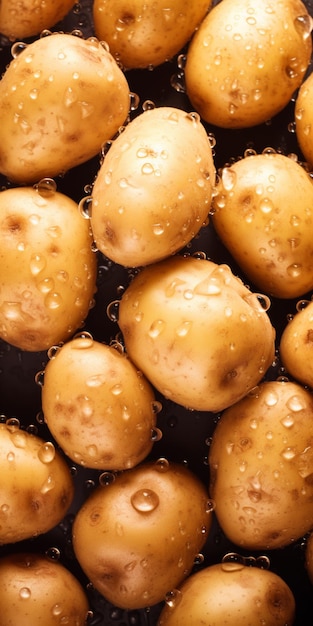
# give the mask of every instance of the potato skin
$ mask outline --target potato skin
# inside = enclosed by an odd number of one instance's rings
[[[15,426],[4,423],[0,423],[0,470],[2,478],[0,486],[0,544],[10,544],[42,534],[49,531],[61,521],[67,512],[72,502],[74,494],[74,484],[69,468],[63,457],[52,444]]]
[[[120,608],[137,609],[156,604],[164,599],[166,593],[181,582],[191,570],[196,556],[204,545],[211,527],[212,514],[208,502],[207,490],[197,477],[183,465],[169,463],[164,460],[141,464],[117,475],[114,482],[109,485],[96,488],[77,513],[73,527],[73,547],[78,561],[95,588],[109,601]]]
[[[186,245],[199,231],[208,217],[215,180],[215,169],[211,148],[207,134],[197,114],[188,113],[174,107],[159,107],[143,112],[129,123],[122,134],[114,141],[101,166],[93,187],[91,224],[97,246],[102,253],[117,263],[127,266],[140,266],[155,262],[173,254]]]
[[[152,449],[153,443],[152,436],[156,423],[156,414],[154,410],[155,395],[152,387],[124,353],[111,346],[100,343],[87,336],[81,335],[64,344],[54,355],[46,365],[42,390],[42,407],[46,423],[54,438],[69,457],[75,462],[87,467],[111,470],[120,470],[129,469],[144,459]]]
[[[53,0],[53,2],[43,2],[40,0],[24,0],[21,2],[18,0],[2,0],[0,4],[0,32],[10,40],[13,41],[30,37],[40,33],[44,29],[48,29],[63,19],[74,5],[76,0]]]
[[[213,221],[215,229],[223,242],[246,275],[256,286],[267,294],[280,298],[295,298],[304,294],[313,288],[313,244],[311,234],[312,224],[313,188],[312,179],[302,166],[291,158],[278,153],[266,152],[245,157],[222,171],[217,188],[217,193],[213,200]]]
[[[298,144],[308,164],[312,167],[313,163],[313,144],[312,140],[313,134],[313,118],[312,114],[313,108],[313,74],[309,74],[309,75],[302,84],[298,92],[295,103],[295,108],[296,136]]]
[[[107,42],[111,52],[126,69],[143,68],[159,65],[169,60],[183,48],[212,5],[212,0],[190,0],[186,2],[182,0],[162,0],[143,2],[143,0],[96,0],[93,4],[93,15],[96,34],[98,38]]]
[[[234,544],[247,549],[257,550],[281,548],[290,544],[311,530],[313,523],[313,466],[312,443],[313,405],[312,395],[298,383],[277,381],[262,382],[254,392],[231,407],[224,412],[214,432],[209,454],[210,480],[210,494],[215,503],[215,512],[220,525],[226,535]]]
[[[97,259],[91,248],[92,238],[88,221],[82,218],[76,203],[70,198],[56,191],[47,194],[40,184],[38,188],[20,187],[5,190],[0,193],[0,331],[0,337],[7,342],[24,350],[31,351],[47,350],[51,346],[67,339],[81,326],[91,307],[96,286]]]
[[[204,19],[188,47],[185,71],[186,91],[192,105],[205,121],[224,128],[246,128],[263,123],[283,109],[288,103],[295,90],[300,86],[309,64],[312,50],[311,31],[312,26],[307,7],[299,0],[288,0],[272,3],[270,11],[264,0],[224,0],[215,6]]]
[[[275,333],[266,311],[261,308],[256,294],[252,294],[232,272],[228,266],[216,264],[208,260],[177,256],[144,268],[133,280],[124,293],[120,302],[118,324],[123,334],[126,350],[131,359],[162,394],[177,403],[196,410],[219,411],[241,398],[261,380],[273,360]]]
[[[299,382],[313,388],[313,327],[313,301],[308,301],[304,307],[299,309],[285,327],[282,333],[279,347],[280,357],[283,364],[286,369],[287,373]]]
[[[209,566],[191,576],[187,581],[183,582],[178,591],[174,596],[173,606],[165,605],[160,615],[157,626],[196,626],[200,624],[204,626],[239,626],[259,626],[262,622],[268,626],[292,626],[295,618],[295,601],[292,591],[282,578],[271,571],[229,562],[224,562]]]
[[[43,555],[30,552],[14,553],[0,559],[1,613],[1,626],[12,626],[17,623],[21,626],[53,626],[57,623],[63,623],[69,626],[84,626],[87,622],[87,616],[89,608],[88,600],[85,591],[74,575],[64,566],[59,562],[50,560]]]
[[[37,183],[42,177],[55,177],[97,155],[106,141],[112,138],[127,118],[129,110],[129,88],[126,78],[113,58],[95,38],[83,39],[72,34],[58,33],[34,40],[8,66],[0,82],[0,115],[1,119],[0,172],[9,179],[20,184]]]

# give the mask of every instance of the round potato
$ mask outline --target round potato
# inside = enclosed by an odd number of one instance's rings
[[[270,295],[280,298],[295,298],[304,294],[313,288],[313,243],[311,235],[313,220],[313,186],[312,179],[299,162],[281,154],[272,152],[264,153],[246,157],[223,169],[217,187],[217,193],[213,200],[213,221],[215,229],[224,244],[248,278],[258,288]]]
[[[262,383],[253,392],[224,412],[213,434],[209,455],[210,479],[210,494],[215,503],[215,512],[220,525],[226,536],[236,545],[252,550],[275,549],[287,546],[311,530],[313,526],[313,459],[312,448],[313,396],[299,384],[275,380]]]
[[[102,164],[93,187],[91,223],[95,242],[102,253],[117,263],[127,266],[141,266],[160,260],[173,254],[183,247],[198,233],[208,216],[215,180],[215,170],[211,148],[207,134],[197,115],[172,107],[160,107],[145,111],[130,122],[124,131],[113,143]]]
[[[75,462],[88,467],[113,470],[129,469],[144,459],[153,447],[153,434],[156,424],[156,414],[154,409],[157,405],[153,389],[124,353],[119,352],[116,348],[95,341],[90,337],[82,335],[69,341],[53,354],[44,371],[44,384],[42,388],[42,407],[46,423],[54,438],[69,457]]]
[[[8,66],[0,82],[0,111],[1,123],[0,172],[9,179],[22,185],[37,182],[44,177],[53,177],[85,162],[99,153],[104,143],[113,137],[126,120],[129,110],[129,90],[126,78],[113,58],[96,38],[85,39],[71,34],[57,33],[38,39],[28,45]]]
[[[92,249],[92,240],[89,221],[83,218],[76,203],[65,195],[48,186],[49,180],[42,180],[37,187],[19,187],[3,190],[0,195],[0,337],[7,342],[24,350],[31,351],[40,351],[69,338],[83,323],[93,303],[93,298],[96,288],[97,259]]]
[[[95,32],[98,38],[105,41],[109,46],[111,54],[127,69],[156,66],[169,60],[183,48],[212,5],[212,0],[190,0],[186,2],[182,0],[96,0],[93,4],[93,12]]]
[[[216,5],[204,19],[189,45],[185,70],[186,91],[192,105],[205,121],[224,128],[242,128],[254,126],[266,121],[277,114],[287,105],[296,89],[301,85],[310,61],[312,49],[311,31],[312,22],[305,4],[298,0],[285,0],[269,4],[263,0],[224,0]]]
[[[280,342],[279,348],[281,360],[287,371],[292,377],[304,385],[307,385],[313,389],[313,301],[307,301],[303,307],[299,309],[283,330]]]
[[[8,38],[9,40],[13,41],[30,37],[40,33],[44,29],[48,29],[63,19],[74,5],[76,0],[53,0],[53,2],[42,2],[42,0],[23,0],[23,3],[18,0],[2,0],[0,4],[0,33]]]
[[[58,624],[66,624],[66,626],[86,626],[89,607],[87,596],[82,586],[75,576],[64,566],[59,562],[50,560],[43,555],[29,552],[22,553],[10,554],[0,559],[1,613],[1,626],[11,626],[15,624],[22,626],[54,626]]]
[[[206,488],[194,474],[184,466],[161,459],[155,462],[145,463],[117,475],[114,482],[109,485],[96,488],[77,513],[73,528],[73,546],[78,561],[95,588],[109,601],[120,608],[137,609],[156,604],[164,599],[166,593],[181,582],[191,571],[196,557],[207,539],[211,527],[212,511]]]
[[[74,494],[74,483],[68,465],[52,443],[21,429],[15,420],[9,420],[5,423],[0,423],[0,473],[2,477],[0,487],[0,544],[8,544],[31,538],[49,531],[61,521],[67,512],[72,502]]]
[[[216,264],[208,260],[181,256],[176,256],[146,267],[137,274],[124,293],[120,302],[118,323],[123,335],[127,353],[131,359],[157,389],[167,398],[190,409],[210,411],[220,411],[241,398],[262,379],[274,358],[275,333],[263,304],[270,305],[267,300],[249,291],[238,278],[234,276],[228,266]]]
[[[313,75],[311,72],[301,86],[298,92],[295,103],[295,109],[296,135],[298,144],[304,157],[312,168],[313,164],[313,87]]]
[[[269,626],[292,626],[295,618],[295,599],[291,590],[284,580],[276,574],[268,570],[243,565],[226,561],[209,566],[191,576],[176,590],[169,594],[167,602],[160,615],[157,626],[211,626],[239,626],[258,626],[262,624]]]

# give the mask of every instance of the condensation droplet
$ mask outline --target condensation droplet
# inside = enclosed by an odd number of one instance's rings
[[[41,462],[46,464],[50,463],[54,460],[55,456],[56,453],[54,444],[51,442],[45,442],[39,449],[37,455],[38,453],[38,457]]]
[[[31,590],[27,587],[22,587],[19,591],[19,595],[21,599],[26,600],[30,598],[31,596]]]
[[[159,497],[156,492],[150,489],[140,489],[134,493],[131,497],[131,504],[135,510],[141,513],[149,513],[155,510],[159,505]]]
[[[172,609],[178,606],[182,598],[182,592],[179,590],[175,589],[165,594],[165,602],[168,607]]]

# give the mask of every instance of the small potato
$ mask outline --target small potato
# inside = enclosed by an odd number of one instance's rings
[[[146,267],[137,274],[124,293],[120,302],[118,323],[123,335],[127,353],[131,359],[157,389],[167,398],[190,409],[209,411],[220,411],[241,398],[260,381],[273,361],[275,333],[265,309],[269,304],[268,300],[249,291],[226,265],[219,265],[207,260],[181,256],[176,256]]]
[[[189,45],[185,70],[186,91],[192,105],[205,121],[224,128],[245,128],[261,124],[277,114],[287,105],[295,91],[301,84],[310,61],[312,49],[311,31],[312,21],[305,4],[298,0],[285,0],[268,3],[263,0],[224,0],[216,5],[204,19]]]
[[[75,202],[70,198],[56,191],[52,181],[42,180],[37,187],[18,187],[5,190],[0,193],[0,337],[7,342],[23,350],[32,351],[46,350],[51,346],[67,339],[82,325],[92,305],[96,284],[97,261],[91,247],[92,239],[88,220],[83,219]]]
[[[221,240],[249,279],[266,294],[280,298],[295,298],[304,294],[313,288],[313,242],[311,234],[312,226],[313,186],[312,179],[300,164],[291,158],[275,152],[266,152],[246,157],[223,169],[217,187],[217,193],[213,201],[213,224]]]
[[[289,545],[312,529],[313,525],[313,454],[312,450],[313,400],[312,394],[299,384],[275,380],[260,384],[253,392],[224,412],[213,434],[209,455],[210,479],[210,496],[214,500],[216,516],[225,535],[236,545],[252,550],[275,549]]]
[[[155,409],[157,405],[153,389],[124,353],[111,346],[100,343],[83,334],[66,343],[55,352],[54,349],[44,372],[44,384],[42,388],[42,407],[46,423],[54,438],[69,457],[75,462],[88,467],[113,470],[129,469],[144,459],[152,449],[156,417]]]
[[[72,502],[74,495],[74,483],[68,466],[62,456],[55,448],[52,442],[46,441],[21,429],[15,419],[0,424],[0,473],[1,477],[0,490],[0,544],[8,544],[31,538],[49,531],[61,521],[67,512]]]
[[[23,0],[23,3],[19,0],[2,0],[0,3],[0,33],[12,41],[27,38],[38,34],[44,29],[48,29],[63,19],[74,5],[76,0],[55,0],[48,2],[42,2],[42,0]]]
[[[211,148],[208,137],[198,115],[171,107],[159,107],[143,112],[129,123],[124,131],[113,143],[102,164],[93,187],[91,224],[95,241],[100,251],[115,262],[127,266],[141,266],[157,261],[173,254],[186,245],[199,231],[208,217],[215,180],[215,170]]]
[[[162,601],[168,591],[179,584],[191,571],[196,557],[207,539],[211,526],[212,510],[205,487],[199,479],[185,466],[167,462],[164,458],[155,462],[145,463],[117,475],[114,482],[106,486],[97,487],[78,512],[73,525],[73,545],[77,560],[95,588],[110,602],[119,608],[136,609],[147,607]]]
[[[1,120],[0,143],[0,172],[9,179],[22,185],[37,182],[44,177],[53,177],[85,162],[99,153],[104,143],[113,137],[129,114],[129,88],[126,78],[113,58],[96,38],[85,39],[71,34],[56,33],[33,41],[11,61],[0,81],[0,116]]]
[[[268,626],[292,626],[295,619],[295,599],[290,588],[280,576],[268,570],[243,565],[226,561],[209,566],[193,575],[168,597],[168,602],[163,609],[156,626],[223,626],[259,626],[264,623]]]
[[[66,624],[66,626],[86,626],[89,607],[87,596],[81,584],[71,572],[59,562],[50,560],[43,555],[29,552],[21,552],[0,558],[1,615],[0,620],[1,626],[11,626],[16,623],[20,626],[56,626],[56,624]]]
[[[304,157],[311,167],[313,166],[313,74],[311,73],[302,84],[298,92],[295,103],[296,139]]]
[[[279,348],[281,360],[287,371],[292,377],[304,385],[307,385],[313,389],[313,302],[308,300],[303,308],[299,308],[294,316],[285,327],[282,333]]]
[[[146,68],[150,66],[156,66],[169,60],[183,48],[212,5],[212,0],[169,0],[96,0],[93,4],[93,12],[95,31],[98,38],[105,41],[109,46],[111,54],[127,69],[138,68]]]

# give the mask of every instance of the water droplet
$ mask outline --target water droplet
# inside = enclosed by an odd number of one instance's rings
[[[134,493],[131,497],[131,503],[134,509],[141,513],[149,513],[153,511],[158,507],[159,503],[159,498],[156,492],[150,489],[140,489]]]
[[[30,263],[30,269],[32,276],[36,276],[45,269],[46,265],[46,258],[39,254],[34,254],[31,256]]]
[[[115,480],[115,475],[113,472],[109,472],[108,471],[101,473],[101,475],[99,477],[99,484],[102,486],[108,486],[114,482]]]
[[[120,301],[118,300],[114,300],[108,305],[106,310],[109,320],[113,322],[117,322],[118,321],[119,313],[119,309]]]
[[[24,42],[20,42],[18,41],[13,44],[11,48],[11,54],[13,58],[14,59],[18,57],[21,53],[22,52],[27,48],[28,44]]]
[[[93,199],[91,195],[85,197],[80,200],[78,205],[79,211],[83,218],[86,219],[90,219],[92,215],[92,207]]]
[[[231,191],[234,187],[236,183],[237,175],[235,171],[229,167],[224,167],[222,171],[222,173],[221,178],[224,189],[228,191]]]
[[[164,321],[160,319],[158,319],[153,322],[150,327],[148,333],[150,337],[154,339],[158,337],[162,332],[164,329],[166,325]]]
[[[35,380],[36,384],[42,387],[43,387],[44,383],[44,376],[45,372],[43,370],[38,372],[37,372],[35,376]]]
[[[151,439],[153,442],[157,442],[161,440],[163,435],[162,430],[158,428],[153,428],[151,431]]]
[[[286,447],[281,453],[281,454],[285,460],[289,461],[296,457],[296,453],[295,448],[294,448],[290,446],[288,447]]]
[[[47,308],[52,310],[57,309],[62,305],[63,301],[62,296],[57,292],[49,292],[45,298],[44,303]]]
[[[288,399],[286,405],[291,411],[296,412],[300,411],[306,408],[306,405],[302,398],[298,395],[293,395],[292,397]]]
[[[297,16],[294,21],[295,28],[299,34],[303,37],[304,40],[308,39],[312,31],[313,23],[312,18],[309,14],[305,14],[303,15]]]
[[[287,428],[291,428],[294,424],[294,419],[292,415],[290,414],[289,414],[285,416],[281,419],[281,424],[285,427]]]
[[[27,587],[22,587],[19,591],[19,595],[21,599],[25,600],[29,599],[31,596],[31,590]]]
[[[58,561],[60,558],[61,554],[59,548],[52,546],[53,547],[49,547],[45,552],[45,554],[49,560],[54,561]]]
[[[53,443],[51,442],[45,442],[39,449],[37,454],[40,461],[46,464],[46,463],[50,463],[54,460],[55,456],[55,447]]]
[[[175,589],[165,594],[165,602],[168,607],[172,609],[173,608],[177,607],[180,602],[182,598],[182,592],[179,590]]]
[[[42,179],[33,187],[38,191],[38,192],[40,196],[45,198],[52,197],[53,197],[57,190],[57,185],[54,179],[46,177]]]
[[[160,458],[156,460],[155,465],[154,465],[156,470],[160,472],[165,472],[169,470],[170,465],[169,461],[165,458],[164,457],[160,457]]]
[[[154,400],[151,404],[153,406],[151,407],[154,414],[157,414],[161,412],[163,407],[161,402],[159,401]]]
[[[40,492],[43,494],[45,494],[49,492],[54,489],[55,485],[55,481],[52,475],[51,476],[50,474],[41,487]]]

